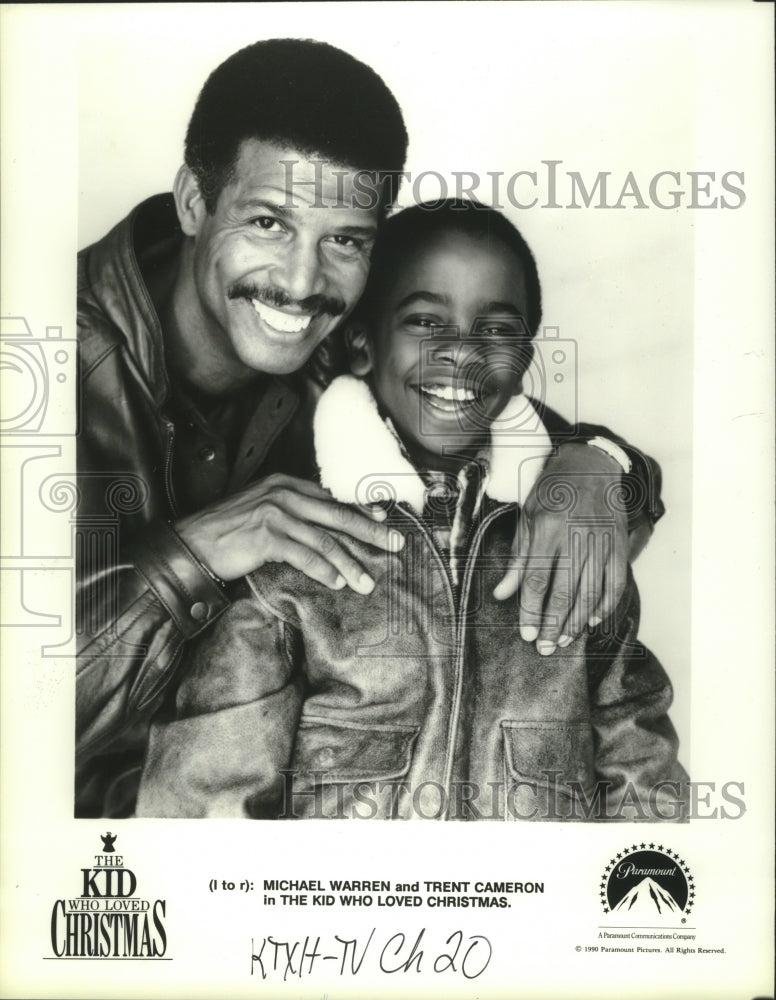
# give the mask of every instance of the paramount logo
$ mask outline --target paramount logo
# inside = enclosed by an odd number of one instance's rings
[[[660,844],[644,843],[632,845],[611,858],[601,877],[599,894],[605,914],[616,914],[618,920],[637,925],[653,924],[660,919],[684,924],[695,902],[695,883],[687,865],[677,852]]]
[[[634,913],[642,915],[654,914],[655,910],[662,915],[668,912],[682,913],[682,909],[670,893],[648,876],[627,892],[627,893],[613,909],[613,912],[621,912]]]

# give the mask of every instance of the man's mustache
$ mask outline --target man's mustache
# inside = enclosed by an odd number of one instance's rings
[[[294,301],[288,294],[281,290],[270,286],[259,286],[253,283],[238,281],[228,288],[227,294],[230,301],[242,298],[255,299],[264,304],[276,308],[285,308],[292,306],[311,316],[326,314],[335,317],[342,315],[346,309],[346,305],[343,300],[324,295],[312,295],[302,300]]]

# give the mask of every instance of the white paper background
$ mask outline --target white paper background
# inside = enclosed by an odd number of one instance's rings
[[[336,913],[331,926],[344,933],[364,926],[465,928],[490,936],[496,956],[484,977],[461,987],[461,996],[690,996],[701,978],[706,996],[747,997],[767,991],[770,971],[773,704],[769,648],[772,632],[772,334],[773,270],[772,9],[762,3],[649,3],[637,4],[451,4],[185,5],[7,8],[3,11],[2,315],[24,315],[38,336],[52,323],[74,336],[74,250],[101,236],[143,197],[169,188],[180,159],[186,120],[208,71],[238,47],[260,37],[297,36],[328,40],[354,53],[382,74],[404,109],[410,138],[409,171],[538,171],[552,158],[591,183],[598,171],[610,171],[615,193],[631,169],[644,190],[658,170],[679,170],[686,193],[678,210],[509,209],[537,255],[546,300],[544,322],[577,341],[580,364],[577,405],[581,418],[607,424],[661,461],[668,512],[635,569],[644,605],[642,636],[663,661],[677,687],[673,718],[682,738],[681,758],[697,781],[745,781],[747,812],[743,820],[698,822],[659,834],[688,861],[702,891],[693,920],[728,947],[728,957],[658,966],[653,957],[577,956],[573,945],[589,943],[600,921],[596,884],[610,853],[638,838],[637,828],[479,825],[304,824],[293,826],[138,821],[120,824],[123,851],[149,895],[167,897],[172,961],[158,966],[43,962],[53,899],[74,894],[104,825],[72,821],[72,663],[40,656],[40,645],[65,641],[69,625],[69,521],[40,512],[26,485],[20,506],[4,488],[3,581],[15,580],[15,533],[34,529],[41,558],[25,575],[25,606],[63,617],[61,629],[6,628],[3,632],[3,987],[9,995],[136,995],[141,983],[149,995],[221,995],[364,996],[360,980],[300,983],[275,994],[248,977],[249,939],[271,930],[321,933],[323,911],[261,908],[259,892],[236,897],[207,891],[209,878],[332,877],[543,879],[545,896],[514,900],[511,911],[455,911],[439,923],[432,911]],[[740,210],[689,210],[689,169],[720,174],[743,170],[747,203]],[[440,980],[394,982],[389,976],[383,992],[438,989]],[[3,448],[4,473],[17,482],[19,451]],[[72,442],[59,438],[61,472],[74,470]],[[14,606],[2,621],[20,622]]]

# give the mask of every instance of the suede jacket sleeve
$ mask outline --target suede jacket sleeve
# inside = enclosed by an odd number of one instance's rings
[[[282,788],[281,770],[290,762],[302,701],[301,681],[294,664],[296,644],[292,625],[279,619],[258,601],[244,580],[230,587],[232,603],[215,624],[194,645],[178,690],[173,721],[155,721],[151,726],[148,750],[137,802],[137,816],[221,817],[277,816]]]
[[[673,698],[673,689],[667,674],[653,653],[637,640],[639,617],[639,595],[632,576],[615,615],[596,629],[588,641],[587,654],[597,787],[600,800],[595,804],[593,818],[633,821],[663,820],[678,821],[686,818],[688,777],[677,758],[678,738],[667,713]]]

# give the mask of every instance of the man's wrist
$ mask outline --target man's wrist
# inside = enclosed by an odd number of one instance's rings
[[[628,475],[631,471],[631,462],[625,450],[611,440],[601,436],[596,436],[587,441],[587,445],[604,453],[617,462],[624,474]]]
[[[603,450],[589,447],[587,441],[572,440],[558,444],[555,458],[547,461],[572,466],[574,472],[581,474],[589,473],[596,474],[607,472],[614,476],[620,476],[623,472],[623,468],[619,461]]]
[[[212,622],[230,604],[224,589],[215,576],[190,549],[172,525],[160,520],[149,527],[135,543],[134,564],[162,603],[185,638],[190,638]]]

